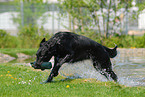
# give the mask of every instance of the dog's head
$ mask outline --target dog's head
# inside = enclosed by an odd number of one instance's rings
[[[50,47],[49,46],[47,43],[47,41],[45,41],[45,38],[41,41],[40,46],[36,54],[36,64],[35,62],[34,68],[37,68],[42,66],[40,65],[44,62],[48,62],[52,56],[50,51],[49,50]]]

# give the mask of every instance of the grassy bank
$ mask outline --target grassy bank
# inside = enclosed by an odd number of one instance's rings
[[[52,83],[44,84],[40,84],[41,81],[42,83],[42,79],[46,79],[48,74],[48,72],[44,71],[37,71],[30,67],[13,65],[9,63],[10,64],[0,64],[0,69],[1,67],[0,74],[0,91],[1,89],[0,96],[3,97],[14,97],[18,96],[25,97],[31,96],[32,97],[75,97],[106,97],[104,96],[111,97],[144,97],[145,95],[144,90],[145,92],[145,87],[128,87],[117,84],[113,82],[101,82],[97,81],[94,79],[67,79],[61,76],[56,77]]]
[[[7,54],[13,57],[17,58],[18,57],[17,54],[19,53],[23,53],[27,55],[31,55],[29,56],[35,55],[38,49],[37,48],[29,49],[24,49],[20,48],[22,49],[18,48],[3,48],[5,49],[0,49],[0,53]]]

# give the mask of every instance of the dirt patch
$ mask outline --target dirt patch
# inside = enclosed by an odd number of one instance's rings
[[[15,59],[17,58],[14,57],[11,57],[10,55],[0,53],[0,63],[6,63]],[[18,59],[22,61],[26,59],[31,58],[31,56],[23,54],[24,53],[18,53],[17,56],[18,56],[17,60]]]
[[[10,55],[0,53],[0,63],[5,63],[15,59],[14,57],[8,56]]]
[[[25,58],[26,59],[31,57],[31,56],[23,54],[24,53],[17,53],[18,58]]]

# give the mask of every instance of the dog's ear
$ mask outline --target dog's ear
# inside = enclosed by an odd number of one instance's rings
[[[40,47],[41,47],[43,42],[45,42],[45,38],[43,38],[43,39],[40,43]]]
[[[42,39],[41,43],[45,42],[45,38],[43,38],[43,41]]]

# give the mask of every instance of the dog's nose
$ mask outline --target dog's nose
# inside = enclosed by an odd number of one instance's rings
[[[37,69],[38,69],[42,66],[38,63],[36,61],[34,64],[34,68]]]

